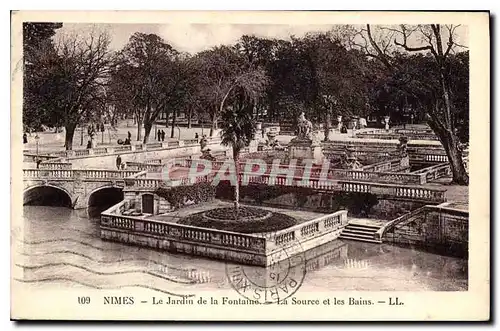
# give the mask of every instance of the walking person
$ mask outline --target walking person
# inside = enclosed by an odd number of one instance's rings
[[[199,139],[199,136],[197,132],[195,134],[195,138],[198,142]]]
[[[128,131],[127,134],[128,140],[131,141],[131,137],[132,135],[130,131]]]
[[[158,129],[157,134],[157,138],[160,143],[161,140],[161,133],[160,129]]]
[[[27,134],[25,132],[23,135],[23,144],[29,143],[28,142]]]
[[[122,160],[119,154],[116,159],[116,165],[118,170],[120,170],[122,162]]]
[[[162,143],[165,139],[165,132],[163,129],[161,132],[161,137]]]

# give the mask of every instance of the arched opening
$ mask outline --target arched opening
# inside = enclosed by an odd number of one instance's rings
[[[107,187],[108,188],[103,188],[96,191],[91,194],[88,201],[88,215],[92,218],[97,217],[105,210],[118,203],[124,199],[124,195],[121,188]]]
[[[71,197],[62,189],[56,187],[50,186],[38,186],[27,190],[24,194],[23,201],[23,205],[44,206],[67,207],[72,208]]]

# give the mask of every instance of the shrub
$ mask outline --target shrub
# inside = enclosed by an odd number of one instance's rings
[[[215,196],[215,187],[208,183],[202,182],[191,185],[166,188],[160,187],[156,189],[154,193],[163,198],[167,200],[170,204],[176,208],[181,208],[184,204],[186,200],[190,200],[195,202],[196,204],[212,200]]]

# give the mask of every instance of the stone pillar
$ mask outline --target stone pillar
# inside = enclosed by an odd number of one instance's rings
[[[138,191],[137,193],[136,191],[135,202],[135,212],[138,213],[142,213],[142,198]]]
[[[339,133],[340,132],[342,127],[342,116],[338,116],[337,118],[338,124],[337,128],[338,128]]]
[[[385,116],[384,119],[385,125],[385,129],[388,133],[389,129],[389,124],[390,116]]]

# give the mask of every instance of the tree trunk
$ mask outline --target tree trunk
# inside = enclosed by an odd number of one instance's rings
[[[142,121],[138,116],[137,118],[137,136],[136,140],[139,141],[141,141],[142,135]]]
[[[437,123],[432,120],[428,120],[428,123],[431,128],[438,137],[444,148],[446,152],[452,173],[453,178],[451,182],[460,185],[468,185],[469,181],[469,177],[465,169],[462,157],[462,153],[459,149],[459,139],[449,130],[444,129]]]
[[[324,141],[329,141],[330,139],[330,127],[331,119],[330,112],[331,111],[327,110],[325,118],[324,129]]]
[[[145,145],[148,141],[151,130],[153,125],[152,126],[152,122],[148,121],[145,121],[144,125],[145,131],[144,140],[143,138],[143,142]]]
[[[173,112],[172,122],[171,133],[171,138],[174,138],[175,133],[174,130],[176,122],[176,118],[177,112],[175,109]]]
[[[75,130],[76,126],[75,124],[70,124],[65,126],[65,146],[66,150],[72,150],[72,146],[74,135]]]
[[[446,134],[442,139],[443,146],[447,154],[451,169],[453,177],[452,182],[459,185],[469,185],[469,177],[467,173],[463,162],[462,155],[461,151],[459,150],[458,143],[459,141],[457,137],[452,134]]]
[[[239,150],[238,150],[233,147],[233,158],[235,166],[236,178],[234,190],[234,206],[236,211],[236,215],[238,216],[239,210],[239,192],[239,184],[240,186],[239,179],[240,170],[239,167]]]
[[[81,127],[81,144],[79,145],[83,146],[83,140],[84,142],[83,136],[84,138],[83,130],[84,132],[83,127]]]
[[[212,124],[210,130],[209,135],[211,138],[214,134],[214,130],[216,129],[217,125],[217,118],[215,114],[212,117]]]
[[[189,109],[188,114],[188,128],[190,129],[192,125],[192,109]]]

